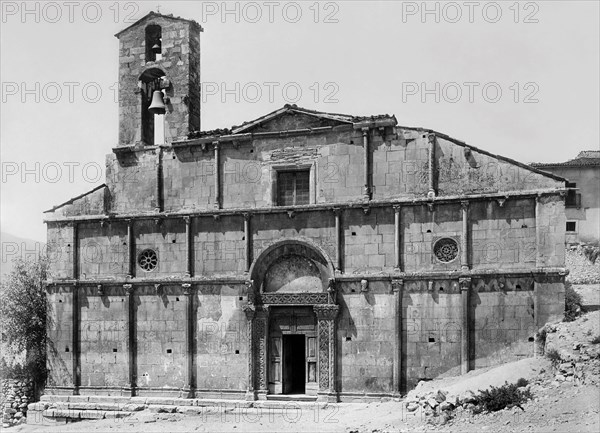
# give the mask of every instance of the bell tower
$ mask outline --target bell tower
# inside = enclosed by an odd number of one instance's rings
[[[180,138],[187,138],[188,132],[200,129],[200,34],[203,29],[197,22],[154,12],[150,13],[115,35],[119,40],[119,146],[130,146],[141,147],[169,143]]]

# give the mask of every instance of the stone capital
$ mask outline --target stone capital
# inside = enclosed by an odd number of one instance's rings
[[[314,311],[318,320],[334,320],[339,312],[339,305],[323,304],[325,305],[316,305],[312,307]]]
[[[246,317],[248,320],[252,320],[254,318],[256,311],[256,307],[252,304],[247,304],[242,307],[243,312],[245,313]]]
[[[402,279],[393,279],[391,280],[392,290],[394,292],[400,292],[402,289],[404,285],[404,280]]]
[[[127,294],[132,294],[133,292],[133,285],[131,284],[123,284],[123,287]]]
[[[191,287],[192,287],[190,283],[183,283],[182,285],[183,293],[188,296],[192,294],[192,292]]]
[[[465,277],[463,278],[459,278],[459,282],[460,290],[463,291],[468,291],[471,285],[471,278],[469,277]]]

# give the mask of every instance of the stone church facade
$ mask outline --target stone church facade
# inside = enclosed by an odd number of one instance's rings
[[[319,112],[290,105],[231,129],[200,132],[200,27],[196,22],[152,12],[119,34],[119,143],[106,158],[106,183],[46,212],[53,278],[46,283],[49,303],[47,394],[150,395],[203,398],[266,399],[282,393],[336,402],[400,395],[421,380],[457,373],[531,355],[533,333],[548,320],[560,318],[564,307],[564,179],[479,149],[433,130],[400,126],[393,115],[363,117]]]

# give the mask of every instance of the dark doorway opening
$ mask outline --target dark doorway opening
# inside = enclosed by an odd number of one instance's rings
[[[283,335],[283,394],[305,394],[305,335]]]

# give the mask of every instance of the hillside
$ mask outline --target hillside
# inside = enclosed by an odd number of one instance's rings
[[[9,273],[13,267],[12,261],[18,257],[35,258],[42,252],[44,252],[46,244],[43,242],[25,238],[18,237],[6,232],[1,232],[0,235],[1,248],[0,267],[0,277]]]

